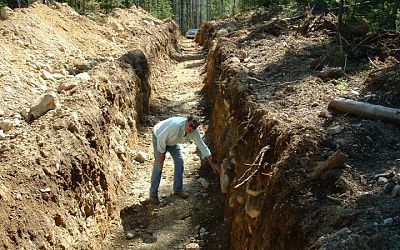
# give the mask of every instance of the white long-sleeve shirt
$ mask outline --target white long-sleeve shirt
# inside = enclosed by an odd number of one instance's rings
[[[166,146],[172,146],[180,143],[184,143],[193,140],[201,152],[203,158],[207,157],[211,155],[211,153],[209,149],[202,139],[198,129],[197,128],[191,133],[185,134],[185,123],[187,119],[183,117],[172,117],[156,124],[153,129],[153,132],[157,139],[157,150],[161,153],[166,153]]]

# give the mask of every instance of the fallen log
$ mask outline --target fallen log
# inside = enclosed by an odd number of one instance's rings
[[[375,105],[343,98],[336,98],[329,103],[329,107],[340,111],[356,115],[367,118],[376,119],[387,121],[400,125],[400,109],[391,108],[379,105]]]

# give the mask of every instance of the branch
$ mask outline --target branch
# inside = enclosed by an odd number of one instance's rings
[[[235,189],[239,187],[245,183],[249,180],[258,172],[260,168],[265,154],[270,148],[270,146],[268,145],[264,147],[260,150],[260,151],[256,158],[252,164],[250,164],[251,167],[246,170],[243,174],[238,180],[238,182],[241,181],[241,182],[234,187]],[[246,176],[246,174],[252,170],[255,165],[256,169],[248,177],[242,181],[241,180]],[[259,161],[258,162],[258,163],[255,162]]]
[[[368,56],[369,61],[375,68],[380,69],[382,68],[380,67],[374,63],[370,57]]]
[[[255,171],[251,174],[245,179],[240,183],[235,186],[234,189],[236,189],[244,184],[248,181],[257,173],[260,168],[259,166],[258,166]]]

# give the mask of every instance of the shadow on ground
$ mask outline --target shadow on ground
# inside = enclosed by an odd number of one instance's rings
[[[155,207],[150,204],[144,205],[140,204],[138,205],[134,205],[127,207],[123,208],[120,212],[120,216],[125,235],[127,235],[127,238],[141,238],[143,243],[153,243],[157,241],[157,238],[153,236],[153,234],[151,231],[147,230],[151,222],[152,218],[152,211]]]

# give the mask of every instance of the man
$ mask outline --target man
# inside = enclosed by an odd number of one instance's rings
[[[201,152],[203,158],[207,158],[210,165],[215,174],[220,172],[219,167],[213,160],[209,149],[202,139],[199,132],[198,127],[200,124],[200,118],[194,115],[190,115],[186,118],[182,117],[173,117],[162,121],[156,124],[153,129],[153,142],[154,156],[155,160],[152,172],[150,192],[150,202],[157,205],[160,203],[158,197],[158,190],[161,178],[162,170],[166,156],[166,152],[169,152],[173,159],[174,163],[174,180],[173,185],[174,195],[184,199],[188,198],[187,193],[183,191],[183,176],[184,164],[181,150],[178,144],[193,140]]]

